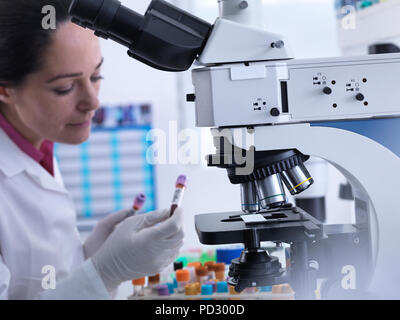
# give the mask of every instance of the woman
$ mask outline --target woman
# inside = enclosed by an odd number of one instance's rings
[[[128,218],[125,211],[111,215],[99,223],[83,245],[80,241],[76,226],[76,214],[70,197],[64,186],[53,155],[53,143],[80,144],[88,139],[94,114],[99,105],[98,95],[100,86],[102,58],[98,39],[89,31],[76,26],[68,20],[68,0],[0,0],[0,299],[108,299],[121,282],[157,273],[176,258],[183,241],[182,220],[182,210],[177,210],[171,219],[168,209]],[[42,29],[42,7],[52,5],[56,11],[57,27],[54,31]],[[49,280],[48,270],[54,270],[57,280],[54,287]]]

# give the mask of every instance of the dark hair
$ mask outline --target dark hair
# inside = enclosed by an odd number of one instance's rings
[[[42,22],[46,15],[42,11],[43,7],[50,5],[54,7],[56,14],[56,20],[57,26],[64,22],[69,21],[69,17],[68,10],[71,0],[0,0],[0,85],[17,85],[23,82],[26,76],[39,70],[43,62],[41,58],[45,49],[51,44],[51,36],[55,31],[51,29],[43,29]]]

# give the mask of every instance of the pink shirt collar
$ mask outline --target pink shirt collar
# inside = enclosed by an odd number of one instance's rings
[[[38,150],[25,138],[12,126],[4,116],[0,112],[0,127],[17,146],[25,153],[33,159],[43,167],[47,171],[53,176],[54,176],[53,158],[54,144],[53,142],[46,140],[41,144],[40,150]]]

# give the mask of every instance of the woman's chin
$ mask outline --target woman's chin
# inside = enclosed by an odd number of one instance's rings
[[[55,142],[72,145],[77,145],[81,144],[85,142],[89,139],[90,135],[90,131],[89,131],[85,133],[80,133],[76,132],[76,134],[61,137]]]
[[[63,132],[65,141],[64,143],[69,144],[75,145],[83,143],[89,139],[91,132],[91,125],[92,125],[91,121],[88,121],[88,122],[82,125],[76,126],[67,126],[65,131]]]

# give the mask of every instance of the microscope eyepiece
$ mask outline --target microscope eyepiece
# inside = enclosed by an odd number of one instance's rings
[[[73,0],[71,3],[69,10],[70,14],[75,15],[79,15],[75,18],[72,19],[78,21],[76,22],[81,22],[92,23],[96,18],[99,12],[102,5],[102,1],[85,1]]]
[[[129,48],[128,55],[156,69],[167,71],[184,71],[190,68],[194,61],[203,49],[212,29],[212,25],[162,0],[153,0],[144,16],[124,6],[117,0],[73,0],[69,10],[73,22],[83,27],[93,29],[97,36],[113,40]]]

